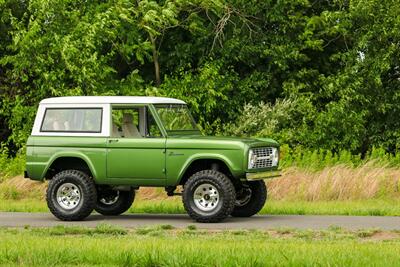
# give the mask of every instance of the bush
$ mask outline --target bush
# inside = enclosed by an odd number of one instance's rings
[[[238,116],[234,122],[224,125],[223,130],[219,134],[225,135],[242,136],[267,137],[271,137],[282,143],[292,145],[298,145],[309,141],[310,136],[306,134],[308,131],[308,124],[315,112],[311,103],[308,99],[301,97],[294,98],[291,98],[278,100],[275,104],[261,102],[257,105],[248,104],[244,106],[243,112]]]
[[[281,145],[280,152],[281,160],[280,164],[281,168],[294,167],[311,170],[321,170],[327,167],[331,167],[336,165],[340,165],[353,168],[358,167],[364,164],[368,164],[377,167],[398,167],[400,163],[400,153],[396,153],[395,155],[388,153],[382,148],[374,148],[363,158],[361,154],[352,154],[349,150],[344,150],[334,153],[332,151],[323,149],[315,150],[309,149],[299,146],[292,150],[287,144]]]
[[[315,116],[319,116],[308,98],[297,97],[278,100],[275,104],[261,102],[258,105],[246,104],[242,112],[233,123],[224,124],[224,128],[217,133],[221,135],[256,137],[270,137],[278,141],[281,145],[281,167],[296,166],[302,168],[318,170],[325,167],[339,164],[354,167],[371,160],[375,165],[392,167],[399,166],[400,162],[400,155],[399,151],[395,149],[390,151],[382,147],[372,147],[364,153],[350,145],[321,142],[321,135],[323,135],[323,131],[315,129],[320,126],[312,124]]]
[[[23,173],[25,166],[26,159],[25,158],[25,149],[20,150],[16,155],[14,158],[10,157],[8,154],[7,148],[0,151],[0,182],[5,179],[14,176],[23,174]]]

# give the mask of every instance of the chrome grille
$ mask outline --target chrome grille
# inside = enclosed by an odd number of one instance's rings
[[[257,156],[257,159],[253,168],[263,168],[272,167],[273,165],[273,160],[272,162],[273,156],[273,148],[271,147],[264,147],[262,148],[254,148],[252,149],[254,154]]]

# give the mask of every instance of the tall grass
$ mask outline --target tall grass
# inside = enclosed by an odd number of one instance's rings
[[[266,180],[268,191],[268,201],[261,213],[278,214],[332,214],[355,215],[400,215],[400,208],[398,204],[400,200],[400,156],[387,155],[383,149],[375,149],[362,160],[360,156],[356,156],[344,151],[334,155],[325,151],[290,150],[287,146],[283,146],[281,151],[282,159],[282,177]],[[47,183],[37,182],[17,176],[0,181],[0,210],[15,211],[47,211],[44,199]],[[167,198],[163,188],[141,188],[133,206],[129,212],[142,213],[185,213],[180,198]],[[23,170],[24,158],[20,153],[15,159],[11,159],[1,153],[0,160],[1,172],[7,176],[19,173]]]
[[[307,201],[357,200],[380,199],[400,199],[400,169],[388,167],[380,167],[371,161],[357,167],[351,167],[344,164],[324,168],[318,171],[303,169],[295,167],[287,168],[284,171],[282,177],[275,179],[267,180],[267,184],[270,198],[276,200],[289,200],[296,201],[300,200]]]
[[[305,169],[294,167],[285,168],[282,172],[282,176],[274,179],[266,180],[268,191],[269,199],[273,200],[292,201],[331,201],[366,200],[375,199],[400,200],[400,169],[389,167],[380,167],[371,161],[357,167],[351,167],[344,164],[330,167],[326,167],[318,171]],[[47,187],[47,183],[32,181],[18,176],[6,180],[0,183],[0,199],[9,199],[13,200],[24,199],[43,199]],[[149,205],[142,208],[149,211],[152,209],[159,210],[158,206],[164,205],[163,201],[159,201],[167,198],[163,188],[141,188],[138,197],[139,199],[148,201]]]
[[[20,200],[21,199],[43,199],[44,197],[47,186],[47,182],[32,181],[28,179],[25,179],[21,176],[17,176],[7,179],[0,183],[0,199]]]

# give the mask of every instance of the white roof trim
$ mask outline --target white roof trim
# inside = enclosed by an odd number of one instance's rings
[[[155,104],[187,104],[183,101],[178,99],[162,97],[133,96],[70,96],[68,97],[60,97],[48,98],[41,101],[40,104],[148,104],[146,103]]]

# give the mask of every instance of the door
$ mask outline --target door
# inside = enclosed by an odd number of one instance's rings
[[[107,174],[108,178],[118,178],[147,180],[151,185],[158,181],[165,181],[166,176],[165,167],[165,151],[166,139],[162,136],[161,132],[156,124],[152,114],[146,106],[136,106],[132,107],[120,106],[112,106],[112,125],[111,136],[107,141]]]

